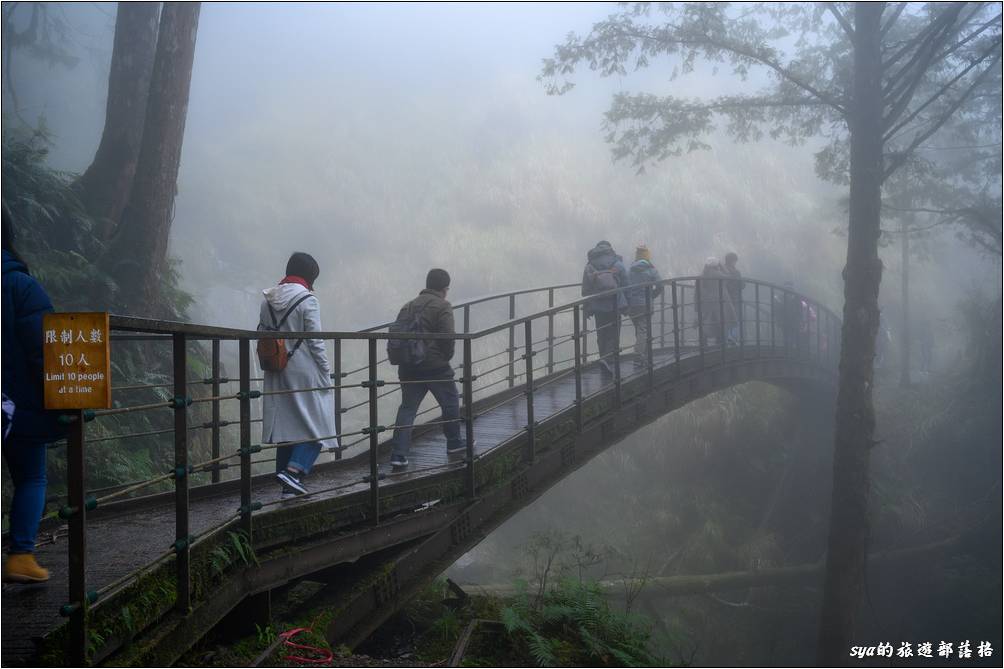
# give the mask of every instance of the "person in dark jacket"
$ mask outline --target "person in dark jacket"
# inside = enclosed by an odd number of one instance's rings
[[[9,554],[3,565],[3,582],[45,582],[49,577],[48,571],[37,564],[34,556],[35,540],[45,504],[46,480],[46,444],[64,436],[66,431],[57,422],[59,413],[44,410],[43,371],[43,314],[53,311],[53,306],[45,290],[30,274],[27,266],[13,248],[13,225],[6,206],[3,210],[2,277],[2,329],[2,390],[5,404],[13,403],[13,416],[3,443],[3,455],[13,479],[14,493],[11,505]]]
[[[613,357],[619,348],[621,313],[627,310],[627,299],[623,290],[618,293],[592,299],[585,304],[584,311],[587,318],[591,316],[595,319],[596,336],[601,366],[605,371],[612,373]],[[628,278],[621,256],[617,255],[609,242],[603,240],[587,253],[587,262],[583,274],[581,293],[583,297],[627,286]]]
[[[732,306],[732,320],[726,323],[728,337],[733,344],[738,344],[739,336],[738,318],[741,317],[740,310],[742,303],[743,280],[741,272],[737,269],[738,255],[732,251],[725,255],[725,263],[721,273],[727,278],[724,287]]]
[[[627,292],[628,312],[635,329],[635,366],[643,366],[647,365],[647,348],[650,335],[649,324],[654,299],[663,293],[663,285],[644,287],[640,285],[661,280],[661,276],[651,261],[651,252],[644,244],[636,248],[636,258],[630,267],[628,273],[630,288]],[[646,291],[651,296],[647,301],[646,297]]]
[[[428,340],[422,362],[416,365],[399,365],[399,378],[401,382],[402,401],[396,416],[390,465],[394,467],[408,466],[412,427],[422,400],[430,391],[442,410],[443,432],[446,438],[448,455],[466,452],[467,444],[460,434],[460,412],[459,395],[451,362],[455,348],[453,339]],[[401,322],[413,317],[419,320],[422,332],[455,334],[452,305],[445,299],[450,285],[450,275],[444,269],[432,269],[427,273],[426,286],[419,296],[402,306],[396,321]]]

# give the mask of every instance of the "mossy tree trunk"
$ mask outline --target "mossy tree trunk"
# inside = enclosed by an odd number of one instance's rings
[[[167,254],[187,112],[200,8],[200,2],[166,2],[162,10],[155,59],[146,110],[142,145],[132,189],[120,223],[120,229],[110,249],[110,269],[123,291],[124,306],[130,314],[155,317],[169,315],[169,310],[161,303],[160,290],[167,267]]]
[[[159,2],[119,2],[117,11],[113,49],[108,85],[105,122],[100,144],[91,164],[78,181],[82,200],[89,213],[99,223],[98,236],[107,240],[114,234],[131,190],[141,146],[158,33]]]
[[[820,666],[840,666],[848,652],[863,587],[868,541],[869,458],[874,443],[875,417],[872,394],[875,341],[879,323],[878,294],[883,268],[878,254],[883,166],[883,109],[880,23],[885,3],[855,3],[854,8],[854,77],[850,107],[850,199],[848,249],[844,271],[845,296],[834,450],[832,504],[824,592],[817,659]]]

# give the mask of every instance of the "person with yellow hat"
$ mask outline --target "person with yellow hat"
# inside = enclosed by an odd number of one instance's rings
[[[651,308],[655,298],[663,293],[663,285],[650,285],[661,280],[661,276],[651,261],[651,252],[645,244],[636,247],[635,260],[628,270],[628,282],[631,287],[627,292],[628,314],[634,324],[635,332],[635,367],[644,367],[647,363],[647,348],[649,343]],[[646,299],[646,292],[650,297]]]

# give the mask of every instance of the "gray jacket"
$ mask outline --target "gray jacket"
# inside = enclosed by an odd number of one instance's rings
[[[600,291],[591,286],[589,278],[592,271],[604,272],[612,270],[619,287],[626,287],[628,282],[627,271],[620,256],[616,254],[611,246],[602,242],[588,252],[586,268],[584,268],[581,293],[584,297]],[[592,299],[585,304],[585,311],[587,316],[599,312],[624,311],[628,306],[625,291],[621,291],[617,294]]]
[[[629,283],[632,287],[627,292],[628,307],[635,308],[639,307],[644,308],[646,304],[645,291],[647,289],[638,285],[661,280],[661,277],[656,268],[647,260],[639,259],[632,264],[628,273]],[[663,285],[647,287],[653,299],[657,297],[663,293]]]
[[[263,396],[262,443],[315,441],[336,434],[333,390],[316,391]],[[286,368],[278,372],[265,371],[263,388],[265,392],[333,386],[324,340],[318,339],[305,339],[288,361]],[[260,324],[271,326],[273,322],[267,305],[271,305],[278,319],[308,290],[299,284],[282,284],[263,291],[264,299],[260,308]],[[299,303],[279,329],[283,331],[322,331],[318,299],[312,296]],[[337,439],[323,440],[322,446],[337,447]],[[293,350],[297,340],[286,339],[285,343],[287,350]]]

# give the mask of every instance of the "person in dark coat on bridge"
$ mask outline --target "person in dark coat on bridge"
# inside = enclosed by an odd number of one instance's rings
[[[614,355],[619,355],[620,329],[621,314],[626,311],[628,306],[625,291],[592,299],[585,303],[584,312],[587,318],[591,316],[595,319],[596,336],[601,368],[609,373],[613,373]],[[621,257],[617,255],[609,242],[602,240],[588,252],[587,261],[583,274],[581,293],[583,297],[626,287],[628,283],[628,274]]]
[[[397,413],[392,444],[391,466],[397,468],[407,467],[411,444],[412,428],[422,401],[427,393],[431,393],[440,407],[443,433],[446,439],[447,456],[466,452],[467,444],[460,431],[460,408],[459,395],[451,362],[455,349],[455,340],[441,339],[426,342],[423,358],[418,364],[399,364],[399,378],[401,382],[402,402]],[[397,322],[401,323],[413,318],[419,320],[419,332],[455,334],[453,308],[446,298],[450,285],[450,276],[446,270],[435,268],[428,271],[425,288],[416,298],[405,304],[398,313]]]
[[[636,248],[636,258],[630,267],[628,272],[630,288],[627,292],[628,312],[635,329],[635,367],[647,366],[647,348],[650,335],[649,322],[655,298],[663,293],[663,285],[642,286],[642,284],[660,281],[661,277],[651,260],[651,253],[647,246],[641,245]],[[646,300],[646,291],[650,297]]]
[[[66,429],[58,423],[59,412],[44,410],[43,374],[43,315],[54,310],[46,290],[30,275],[27,264],[19,257],[13,246],[13,221],[5,205],[2,216],[2,350],[2,387],[4,411],[3,457],[7,464],[15,487],[10,512],[10,529],[9,554],[3,565],[3,581],[23,583],[42,582],[49,579],[49,571],[39,566],[34,556],[35,540],[45,504],[46,481],[46,444],[65,436]]]
[[[743,283],[741,272],[737,269],[738,255],[732,251],[725,255],[725,263],[722,269],[722,273],[726,278],[724,289],[731,304],[731,312],[727,311],[727,317],[731,314],[732,318],[726,323],[727,333],[730,343],[739,344],[739,331],[738,320],[741,316],[740,311],[742,300]]]

